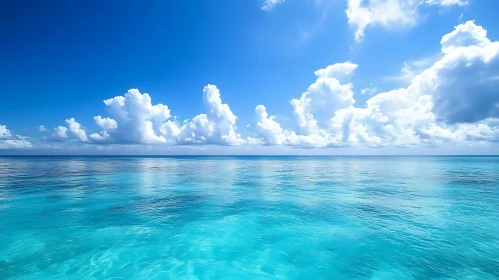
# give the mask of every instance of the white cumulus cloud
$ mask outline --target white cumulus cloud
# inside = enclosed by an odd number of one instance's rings
[[[167,123],[170,127],[169,130],[177,134],[177,142],[180,144],[204,144],[227,145],[235,145],[242,144],[246,141],[236,132],[236,117],[231,110],[228,104],[223,104],[219,89],[214,85],[206,85],[203,90],[203,101],[208,110],[207,114],[200,114],[177,129],[173,127],[173,123]]]
[[[31,148],[32,144],[28,141],[27,142],[26,137],[20,135],[16,135],[11,132],[5,125],[0,125],[0,149],[18,149]]]
[[[496,91],[499,87],[499,42],[492,42],[487,38],[485,29],[470,21],[455,27],[454,31],[442,37],[442,53],[439,59],[421,73],[415,76],[408,87],[380,93],[367,100],[365,107],[354,107],[353,84],[345,84],[334,78],[318,78],[300,98],[292,101],[299,128],[297,134],[293,131],[286,132],[285,144],[318,147],[332,147],[362,145],[370,147],[389,146],[436,145],[448,142],[459,143],[474,141],[486,142],[499,140],[499,95]],[[260,141],[272,145],[272,137],[264,136],[270,131],[260,128]],[[270,136],[283,135],[283,133],[271,133]],[[279,123],[272,126],[280,128]],[[268,115],[266,111],[264,117]]]
[[[138,89],[130,89],[125,95],[103,100],[111,117],[103,117],[99,114],[93,118],[99,132],[88,133],[74,118],[67,119],[66,123],[71,133],[81,142],[96,143],[135,144],[199,145],[211,144],[216,145],[236,145],[246,143],[236,131],[236,117],[231,110],[228,104],[222,102],[220,91],[215,85],[206,85],[203,90],[203,100],[207,109],[206,113],[200,114],[182,124],[177,123],[175,118],[171,118],[170,109],[165,104],[153,104],[150,95],[146,93],[142,94]],[[60,139],[68,138],[67,132],[68,128],[60,126],[54,129],[53,135]]]
[[[115,120],[108,117],[107,118],[103,118],[99,115],[93,118],[95,122],[98,127],[104,130],[113,130],[117,128],[117,123]]]
[[[319,126],[324,125],[328,122],[335,110],[348,107],[354,104],[353,91],[353,84],[349,83],[343,84],[338,79],[339,77],[344,78],[352,74],[357,65],[348,62],[344,63],[338,63],[316,71],[315,72],[317,79],[299,99],[294,99],[290,102],[294,109],[294,112],[298,119],[300,130],[305,134],[314,134],[320,131]]]
[[[57,138],[61,139],[65,139],[68,138],[67,132],[68,130],[67,128],[62,126],[57,126],[59,127],[54,128],[53,134],[52,135]]]
[[[426,145],[431,146],[452,143],[494,142],[499,140],[499,43],[488,39],[486,30],[471,20],[455,27],[453,31],[443,36],[441,40],[441,53],[414,74],[408,86],[378,93],[373,90],[364,89],[358,92],[372,94],[364,105],[356,107],[353,84],[350,80],[358,65],[351,62],[337,63],[315,71],[316,78],[303,94],[291,100],[290,104],[296,118],[296,126],[288,128],[282,126],[263,104],[255,107],[256,125],[248,126],[255,132],[252,137],[243,138],[237,131],[237,118],[228,104],[223,102],[220,90],[214,85],[204,86],[202,98],[206,111],[182,122],[171,116],[169,107],[163,104],[153,104],[150,95],[131,88],[125,95],[104,100],[109,117],[95,116],[96,131],[86,130],[72,118],[65,121],[70,131],[80,142],[97,143],[131,144],[196,145],[239,145],[243,144],[284,145],[306,148],[325,147],[373,147]],[[68,128],[60,126],[54,129],[54,137],[69,138],[67,134]],[[0,125],[0,139],[12,138],[12,133]]]
[[[269,116],[264,105],[258,105],[255,110],[256,119],[257,119],[258,136],[262,138],[261,144],[262,143],[270,145],[279,145],[286,144],[287,139],[289,132],[281,128],[280,124],[275,121],[275,116]]]
[[[433,95],[434,103],[433,110],[439,120],[452,124],[457,123],[468,123],[480,121],[489,118],[499,117],[499,95],[497,91],[499,87],[499,42],[491,42],[487,37],[487,31],[472,21],[469,21],[456,27],[454,31],[444,36],[441,42],[444,56],[441,60],[434,64],[427,74],[437,81]]]
[[[87,142],[89,141],[85,131],[78,122],[76,122],[74,118],[70,118],[65,120],[72,134],[76,136],[81,142]]]
[[[107,140],[111,138],[118,143],[141,144],[153,144],[166,143],[166,138],[160,134],[160,128],[166,120],[170,119],[170,109],[165,104],[159,104],[153,105],[150,95],[146,93],[142,94],[138,89],[131,89],[123,96],[117,96],[104,101],[108,112],[112,117],[103,118],[99,116],[94,117],[94,121],[102,131],[99,136],[93,134],[92,139],[97,141],[102,140]]]
[[[10,137],[11,137],[11,136],[10,129],[9,131],[5,125],[0,125],[0,139],[6,139]]]

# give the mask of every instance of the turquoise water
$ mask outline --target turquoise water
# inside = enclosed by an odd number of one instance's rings
[[[128,158],[98,157],[0,158],[0,279],[321,279],[499,279],[499,157],[332,157],[316,158],[272,157]]]

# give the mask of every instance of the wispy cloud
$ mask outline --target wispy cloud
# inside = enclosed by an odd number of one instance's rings
[[[361,90],[360,91],[361,94],[366,95],[373,95],[377,93],[378,93],[378,88],[371,83],[370,86]]]
[[[430,56],[414,60],[406,61],[404,62],[402,67],[399,72],[393,75],[383,77],[384,80],[388,81],[392,81],[404,83],[411,83],[412,79],[421,73],[435,62],[441,58],[440,54],[436,55]]]
[[[261,9],[265,11],[269,11],[271,10],[277,5],[285,2],[285,0],[265,0],[261,8]]]

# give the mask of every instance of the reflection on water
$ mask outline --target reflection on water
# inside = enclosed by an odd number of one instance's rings
[[[0,158],[0,279],[66,279],[99,278],[218,279],[407,279],[499,279],[499,157],[352,157],[296,158],[212,157],[191,158],[39,157],[35,158]]]

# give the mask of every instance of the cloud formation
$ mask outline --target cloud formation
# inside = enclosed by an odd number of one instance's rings
[[[76,122],[74,118],[70,118],[65,121],[67,124],[71,133],[77,137],[81,142],[88,142],[88,138],[85,131],[78,122]]]
[[[255,114],[257,122],[256,124],[258,129],[258,135],[261,139],[254,139],[254,143],[264,144],[269,145],[281,145],[286,144],[287,138],[289,136],[289,132],[281,128],[280,124],[275,121],[275,116],[269,116],[264,105],[258,105],[255,110]]]
[[[173,122],[168,123],[168,130],[175,132],[177,133],[176,142],[179,144],[204,144],[227,145],[233,145],[244,144],[245,142],[237,132],[236,121],[237,117],[232,112],[228,104],[222,103],[221,95],[219,89],[214,85],[206,85],[203,90],[203,101],[208,110],[207,114],[201,114],[195,117],[190,121],[180,127],[176,126]]]
[[[499,42],[491,42],[487,37],[487,31],[480,26],[475,25],[474,21],[469,21],[456,27],[454,31],[442,37],[441,44],[444,58],[435,64],[429,72],[439,81],[433,95],[434,106],[433,111],[439,120],[450,124],[461,123],[472,123],[486,119],[499,117],[499,95],[497,91],[499,87]]]
[[[27,142],[26,137],[19,135],[12,134],[12,132],[4,125],[0,125],[0,149],[20,149],[31,148],[32,144],[28,141]]]
[[[54,136],[84,143],[110,144],[208,145],[282,145],[306,148],[349,147],[404,147],[416,145],[433,146],[449,143],[466,144],[480,142],[495,142],[499,139],[499,43],[488,40],[486,30],[469,20],[441,38],[441,54],[424,69],[414,76],[408,87],[378,93],[373,89],[369,99],[361,106],[356,106],[354,85],[350,80],[359,66],[351,62],[337,63],[315,71],[316,80],[301,95],[291,100],[290,105],[296,119],[296,127],[284,128],[262,103],[254,109],[256,125],[251,125],[255,135],[244,138],[237,131],[237,118],[228,104],[224,103],[219,89],[214,85],[204,86],[202,98],[207,111],[181,123],[172,115],[169,106],[162,104],[153,104],[150,95],[133,88],[123,95],[104,100],[108,116],[97,115],[93,119],[97,129],[93,131],[85,129],[73,117],[66,120],[67,127],[60,126],[54,129]],[[11,137],[4,128],[0,133],[4,137]],[[362,89],[357,92],[367,94],[368,89]]]
[[[59,126],[55,128],[54,129],[52,136],[56,138],[63,139],[69,138],[68,137],[67,133],[68,129],[67,128],[62,126]]]
[[[393,29],[408,28],[417,24],[420,18],[419,10],[422,6],[429,5],[443,6],[443,7],[455,5],[462,6],[468,4],[468,1],[462,0],[348,0],[346,12],[348,23],[351,27],[355,29],[355,38],[357,42],[363,41],[365,30],[370,26],[378,26],[387,29]]]
[[[123,96],[117,96],[110,99],[104,100],[108,113],[113,117],[104,119],[99,116],[94,117],[94,121],[102,130],[98,137],[93,133],[93,140],[97,141],[106,139],[108,134],[115,142],[123,143],[132,143],[151,144],[166,143],[166,138],[159,133],[160,126],[170,117],[170,109],[165,104],[152,104],[150,95],[146,93],[142,94],[138,89],[131,89]]]
[[[150,95],[146,93],[142,94],[138,89],[130,89],[125,95],[103,100],[111,117],[94,116],[93,120],[100,131],[92,133],[88,137],[85,129],[73,118],[65,120],[70,132],[81,142],[127,144],[162,144],[185,145],[204,145],[208,144],[219,145],[238,145],[246,142],[236,131],[236,117],[228,105],[222,102],[220,91],[213,85],[207,85],[203,90],[203,100],[207,108],[207,112],[196,116],[189,121],[182,124],[177,123],[175,118],[171,118],[170,109],[165,104],[157,104],[153,105]],[[68,128],[60,126],[54,130],[54,136],[63,139],[68,138],[67,134]]]
[[[354,107],[353,85],[337,80],[338,75],[318,75],[317,79],[299,99],[293,99],[291,103],[297,118],[298,133],[276,129],[268,129],[268,127],[281,128],[277,122],[266,126],[259,125],[260,140],[267,144],[275,144],[274,138],[285,144],[319,147],[334,147],[360,145],[371,147],[389,146],[434,145],[446,142],[493,141],[498,140],[499,95],[496,91],[499,87],[499,42],[492,42],[487,38],[485,29],[470,21],[455,27],[454,31],[442,37],[442,57],[432,65],[414,78],[408,87],[380,93],[367,100],[365,107]],[[343,76],[347,77],[352,73],[351,68],[344,68],[342,64],[335,64],[324,69],[343,69]],[[260,120],[269,119],[266,110],[264,114],[260,113]],[[322,69],[315,74],[326,72]],[[274,132],[269,138],[270,131]]]

